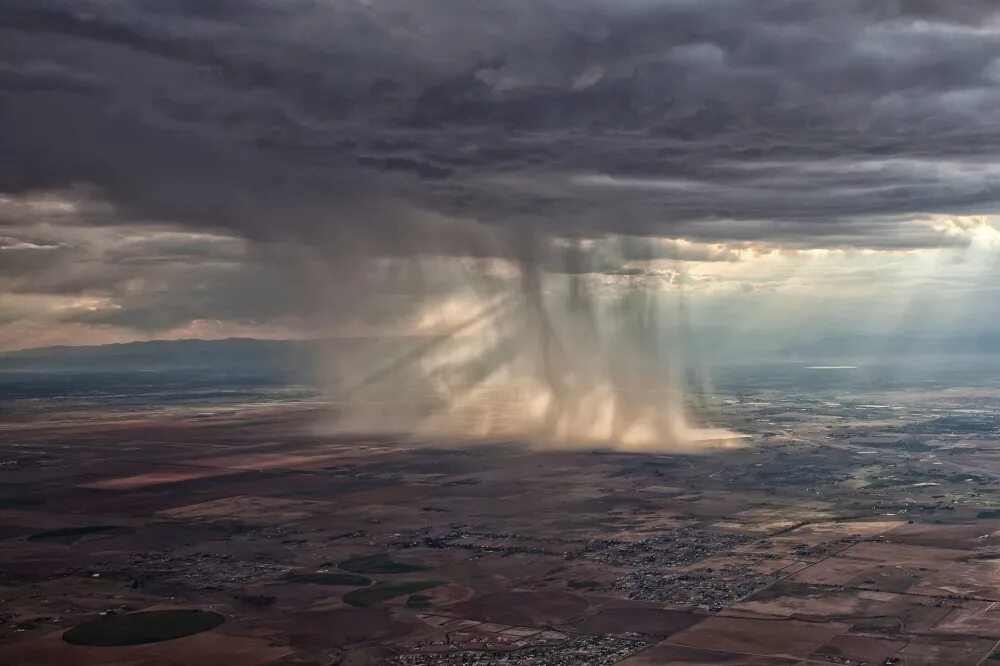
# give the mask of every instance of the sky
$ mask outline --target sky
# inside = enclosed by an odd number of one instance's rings
[[[581,286],[601,303],[641,291],[679,322],[751,349],[851,333],[961,336],[989,333],[1000,323],[996,283],[1000,222],[1000,14],[991,0],[235,0],[6,0],[0,4],[0,350],[162,338],[246,336],[280,338],[451,331],[510,288],[529,295],[578,294]]]

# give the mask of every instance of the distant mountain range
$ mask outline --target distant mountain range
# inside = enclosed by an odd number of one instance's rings
[[[308,352],[308,344],[300,341],[231,338],[219,340],[204,340],[194,339],[170,341],[161,340],[90,346],[56,346],[0,353],[0,370],[13,371],[119,371],[196,369],[200,368],[267,369],[300,365]]]
[[[360,337],[317,340],[273,340],[247,339],[152,341],[94,346],[59,346],[0,353],[0,401],[23,398],[35,399],[75,397],[156,402],[217,396],[232,400],[234,395],[288,388],[308,391],[329,384],[390,377],[397,384],[418,384],[424,379],[419,371],[421,354],[437,348],[441,338]],[[689,376],[694,391],[704,390],[705,371],[717,386],[737,390],[750,386],[795,390],[845,390],[992,382],[1000,375],[1000,334],[963,338],[922,338],[902,336],[832,336],[815,342],[776,349],[736,350],[702,345],[701,369]],[[850,372],[822,372],[814,366],[852,367]]]
[[[94,346],[59,346],[0,353],[0,403],[5,398],[44,398],[52,396],[114,394],[142,396],[170,392],[178,394],[237,388],[247,390],[294,386],[312,387],[335,380],[342,373],[352,376],[392,371],[405,378],[409,362],[419,358],[414,352],[435,345],[435,337],[379,337],[334,338],[318,340],[267,340],[244,338],[205,340],[148,341]]]
[[[317,350],[321,349],[327,357],[345,362],[371,360],[373,355],[383,361],[395,355],[387,350],[398,350],[401,338],[352,338],[317,340],[267,340],[247,338],[215,339],[160,340],[91,346],[56,346],[0,353],[0,371],[61,371],[80,372],[93,371],[112,372],[213,369],[245,372],[308,369],[314,364]],[[1000,333],[972,337],[854,336],[835,336],[770,351],[757,350],[749,357],[764,360],[769,358],[803,362],[824,359],[902,359],[908,356],[1000,354]],[[417,338],[405,338],[410,344],[417,342]]]
[[[55,346],[0,353],[0,372],[88,372],[187,371],[196,372],[205,370],[241,373],[296,373],[308,375],[315,371],[318,359],[322,359],[324,365],[382,365],[415,349],[424,347],[437,338],[425,336],[394,337],[390,336],[297,340],[268,340],[251,338],[160,340],[88,346]]]

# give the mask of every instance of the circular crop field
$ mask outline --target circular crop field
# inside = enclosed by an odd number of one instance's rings
[[[140,612],[107,616],[93,621],[84,623],[66,631],[63,635],[63,640],[73,645],[90,646],[127,646],[166,641],[184,637],[210,630],[222,624],[225,620],[224,616],[214,612],[197,610],[164,610]]]
[[[394,561],[387,552],[379,554],[353,557],[338,564],[339,569],[356,574],[383,574],[408,573],[426,571],[428,567],[418,564]]]

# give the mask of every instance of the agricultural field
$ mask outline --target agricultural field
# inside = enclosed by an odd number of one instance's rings
[[[885,664],[975,666],[992,663],[1000,636],[999,433],[922,431],[920,423],[937,423],[959,400],[912,393],[857,397],[823,407],[829,418],[813,419],[816,402],[762,391],[713,397],[728,429],[748,435],[735,446],[707,446],[697,451],[619,451],[594,447],[543,447],[523,442],[316,434],[321,411],[307,401],[255,401],[182,407],[46,406],[44,419],[27,403],[12,403],[0,433],[4,443],[0,472],[0,663],[213,664],[235,658],[247,666],[445,664],[707,664],[752,665]]]

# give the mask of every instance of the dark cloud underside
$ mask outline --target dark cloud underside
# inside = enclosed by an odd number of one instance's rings
[[[338,245],[356,243],[392,254],[430,250],[484,252],[469,221],[531,229],[564,236],[616,233],[654,234],[708,241],[758,241],[813,246],[925,247],[950,241],[910,222],[930,214],[991,213],[1000,201],[997,177],[1000,30],[993,2],[541,0],[530,2],[423,0],[69,2],[13,1],[0,4],[0,192],[91,186],[115,206],[115,217],[232,230],[249,237],[293,236]]]

